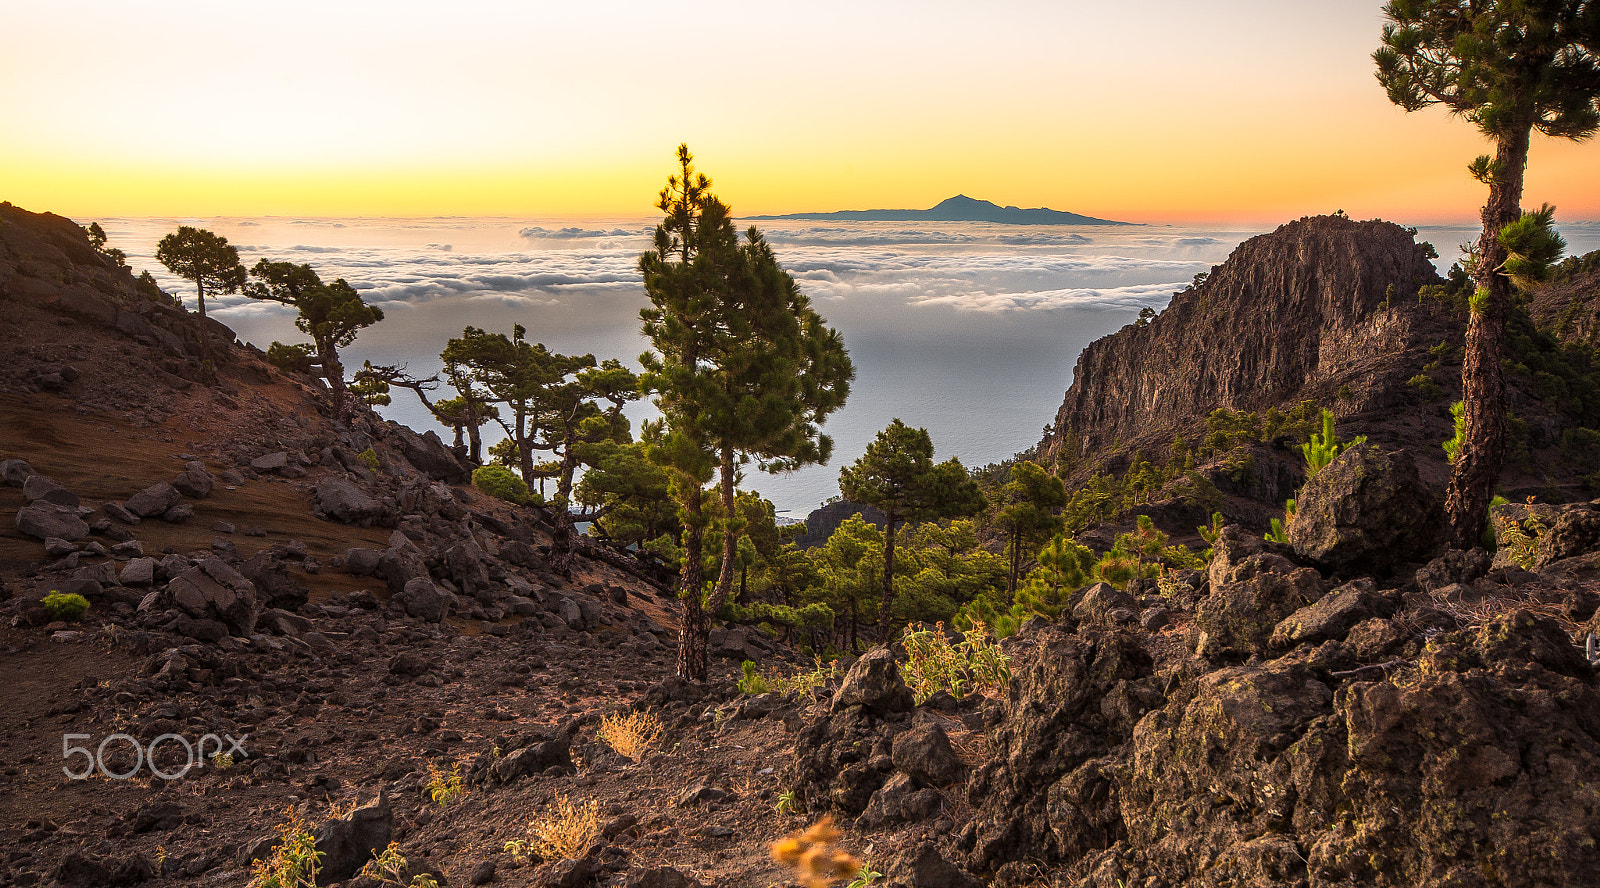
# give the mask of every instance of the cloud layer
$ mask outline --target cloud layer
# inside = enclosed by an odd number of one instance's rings
[[[1160,304],[1195,273],[1220,260],[1240,237],[1184,230],[1098,227],[1081,231],[978,224],[809,223],[773,226],[765,231],[786,268],[825,312],[867,330],[892,322],[911,331],[930,332],[949,313],[974,315],[1128,309]],[[313,265],[325,279],[344,277],[372,303],[394,308],[440,299],[460,299],[631,318],[645,301],[636,257],[649,245],[651,226],[641,223],[596,225],[529,224],[515,227],[504,220],[311,220],[235,220],[229,223],[250,233],[241,253],[248,265],[260,256]],[[164,286],[183,295],[193,290],[149,259],[161,228],[160,221],[121,220],[118,242],[128,242],[134,261],[144,260]],[[273,314],[242,295],[216,296],[218,315],[260,316]],[[327,234],[326,243],[304,244],[302,236],[312,229]]]

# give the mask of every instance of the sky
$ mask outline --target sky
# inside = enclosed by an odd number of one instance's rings
[[[649,218],[679,142],[687,143],[723,198],[742,214],[930,206],[954,194],[1152,224],[1270,223],[1333,210],[1418,223],[1472,220],[1485,195],[1464,166],[1487,148],[1473,126],[1437,108],[1409,114],[1390,104],[1371,73],[1383,20],[1380,3],[1351,0],[988,1],[632,2],[281,0],[267,5],[229,0],[7,0],[1,5],[0,200],[71,216],[496,216],[552,218]],[[1535,137],[1526,201],[1554,203],[1565,220],[1600,219],[1600,148]]]

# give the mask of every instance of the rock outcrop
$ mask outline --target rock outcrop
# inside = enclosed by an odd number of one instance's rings
[[[990,741],[993,752],[967,785],[975,816],[958,841],[969,869],[1000,884],[1020,884],[1027,873],[1052,872],[1056,883],[1111,888],[1122,885],[1247,886],[1254,888],[1348,884],[1398,886],[1582,884],[1600,869],[1600,802],[1585,788],[1600,769],[1600,698],[1594,669],[1560,626],[1547,617],[1512,609],[1460,630],[1413,635],[1409,628],[1446,618],[1415,597],[1397,617],[1400,593],[1379,591],[1365,579],[1332,592],[1279,623],[1272,642],[1277,658],[1202,665],[1134,633],[1069,622],[1025,632],[1014,650],[1012,692]],[[1209,597],[1242,600],[1235,576],[1212,590]],[[1241,565],[1277,555],[1257,552]]]
[[[1406,351],[1437,342],[1437,304],[1419,304],[1417,289],[1440,279],[1423,246],[1416,243],[1413,232],[1390,223],[1326,216],[1302,219],[1244,243],[1200,285],[1176,294],[1167,309],[1145,326],[1131,326],[1091,344],[1081,356],[1043,452],[1055,453],[1065,435],[1077,435],[1085,449],[1166,431],[1205,416],[1216,407],[1252,411],[1309,398],[1330,401],[1342,383],[1349,385],[1369,410],[1398,395],[1369,388],[1401,384],[1394,371],[1408,362]]]
[[[1347,449],[1306,483],[1298,497],[1296,515],[1287,528],[1289,541],[1296,553],[1329,572],[1342,575],[1385,573],[1404,562],[1425,560],[1432,555],[1444,519],[1436,497],[1421,483],[1414,461],[1403,451],[1386,452],[1377,446],[1358,446]]]

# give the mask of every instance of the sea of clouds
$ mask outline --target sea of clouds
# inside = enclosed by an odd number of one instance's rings
[[[752,475],[746,483],[798,517],[837,492],[838,466],[854,460],[893,417],[930,430],[940,459],[955,455],[971,466],[1003,459],[1036,443],[1059,406],[1078,354],[1089,342],[1132,321],[1143,307],[1160,309],[1197,274],[1221,263],[1238,243],[1266,229],[1206,229],[1153,226],[1046,227],[951,223],[769,222],[761,227],[781,262],[845,341],[858,371],[851,398],[824,428],[836,442],[833,463],[777,477]],[[639,254],[651,246],[651,220],[381,219],[112,219],[99,221],[135,269],[148,268],[163,286],[193,306],[193,286],[169,273],[152,259],[158,239],[181,224],[198,225],[230,238],[247,266],[262,258],[311,264],[326,281],[343,277],[386,313],[385,321],[365,330],[347,352],[347,363],[403,364],[420,377],[437,371],[444,342],[468,325],[508,332],[517,322],[554,351],[619,358],[633,366],[649,344],[640,335],[639,310],[647,305],[638,266]],[[304,341],[287,306],[225,294],[208,297],[208,310],[262,349],[272,341]],[[419,429],[439,428],[409,393],[400,392],[386,414]],[[1457,245],[1473,238],[1472,226],[1423,228],[1449,264]],[[1576,252],[1600,247],[1600,225],[1563,227]],[[629,410],[636,421],[654,412],[643,403]]]

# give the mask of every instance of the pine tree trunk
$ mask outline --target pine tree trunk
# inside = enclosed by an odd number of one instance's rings
[[[556,525],[553,537],[554,567],[563,574],[569,573],[573,554],[573,538],[575,531],[569,505],[569,501],[576,467],[576,457],[574,451],[575,429],[569,428],[563,441],[562,465],[558,479],[558,489],[556,499]]]
[[[883,587],[878,622],[880,633],[884,639],[888,639],[894,590],[893,586],[896,516],[892,510],[886,513]]]
[[[723,533],[722,558],[715,590],[707,606],[708,616],[713,618],[731,593],[735,562],[737,557],[738,532],[735,528],[735,488],[734,479],[735,471],[732,450],[725,448],[721,451],[720,474],[720,495],[725,518]]]
[[[343,368],[338,358],[336,349],[333,344],[318,337],[317,341],[318,359],[322,366],[324,376],[334,397],[335,405],[342,405],[346,388],[343,376]]]
[[[854,655],[856,648],[858,617],[853,594],[849,600],[849,619],[847,637],[847,653]]]
[[[1506,407],[1502,362],[1504,333],[1511,306],[1512,284],[1499,268],[1508,256],[1496,237],[1503,226],[1519,218],[1531,127],[1520,127],[1516,133],[1497,141],[1495,161],[1500,172],[1491,182],[1489,199],[1482,211],[1483,230],[1480,236],[1474,280],[1477,289],[1466,335],[1463,369],[1463,401],[1464,437],[1448,483],[1445,511],[1452,546],[1468,550],[1480,545],[1490,502],[1504,462],[1506,447]]]
[[[466,426],[470,447],[470,462],[475,466],[482,466],[481,449],[480,419],[475,405],[469,393],[463,392],[463,398],[467,413],[467,422]]]
[[[683,616],[679,636],[677,676],[686,681],[705,681],[708,673],[707,641],[709,633],[709,623],[701,602],[701,588],[703,584],[702,553],[704,528],[702,524],[698,488],[688,491],[684,505],[685,516],[683,537],[684,561],[680,573],[679,598],[683,605]]]
[[[209,342],[209,326],[207,320],[203,280],[197,278],[196,283],[197,289],[198,311],[200,319],[199,328],[199,340],[202,374],[208,381],[214,379],[214,367],[211,356]]]
[[[525,414],[519,409],[514,412],[513,438],[518,459],[518,467],[525,483],[533,478],[532,447],[525,434]]]
[[[1008,594],[1007,599],[1008,603],[1014,603],[1016,588],[1020,572],[1021,552],[1021,535],[1019,531],[1011,535],[1010,548],[1010,558],[1008,568]]]

